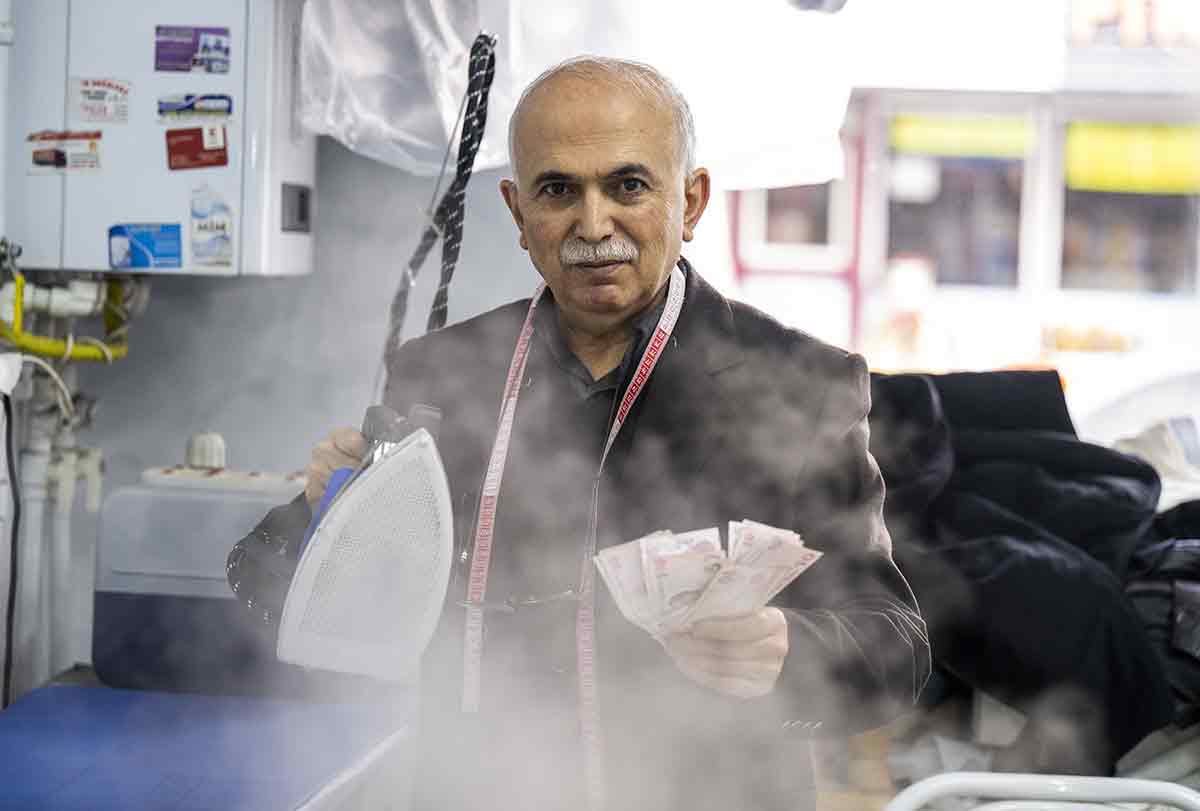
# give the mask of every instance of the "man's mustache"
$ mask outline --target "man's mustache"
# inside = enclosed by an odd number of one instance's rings
[[[638,257],[637,247],[626,239],[610,238],[597,243],[592,243],[581,240],[564,242],[560,250],[560,263],[564,266],[584,264],[602,264],[635,261]]]

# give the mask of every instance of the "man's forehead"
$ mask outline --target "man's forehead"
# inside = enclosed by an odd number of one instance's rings
[[[590,173],[604,173],[628,164],[654,165],[671,159],[675,137],[672,114],[633,89],[607,79],[566,76],[552,79],[529,96],[519,113],[514,131],[516,142],[514,151],[521,174],[538,173],[553,168],[563,171],[586,171]]]
[[[625,174],[647,174],[659,176],[669,171],[672,150],[663,146],[663,139],[652,132],[636,133],[622,132],[596,132],[578,138],[534,140],[517,158],[523,180],[546,174],[555,174],[574,177],[608,177]]]

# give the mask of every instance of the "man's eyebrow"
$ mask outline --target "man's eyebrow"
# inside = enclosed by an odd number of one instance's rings
[[[652,179],[656,178],[655,174],[646,165],[639,163],[631,163],[623,165],[608,173],[607,177],[614,179],[618,179],[631,176],[643,176]]]
[[[610,180],[615,180],[633,176],[640,176],[655,180],[657,176],[643,163],[628,163],[620,166],[608,172],[604,177]],[[574,182],[578,180],[577,176],[555,170],[549,170],[539,173],[534,179],[532,185],[536,187],[546,183],[567,182]]]
[[[557,182],[569,182],[575,179],[575,178],[563,172],[551,170],[542,172],[536,176],[533,182],[533,186],[539,186],[544,183]]]

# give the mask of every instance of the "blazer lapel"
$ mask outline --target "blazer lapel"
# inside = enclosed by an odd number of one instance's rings
[[[689,267],[684,307],[670,341],[649,383],[630,438],[635,458],[641,444],[651,444],[668,452],[671,470],[676,475],[695,476],[721,447],[723,439],[721,427],[728,424],[734,404],[727,387],[733,373],[744,362],[729,302]]]

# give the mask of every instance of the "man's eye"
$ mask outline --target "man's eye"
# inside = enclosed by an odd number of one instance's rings
[[[564,182],[552,182],[542,186],[542,193],[550,197],[560,197],[565,196],[568,192],[568,185]]]
[[[621,180],[621,190],[626,193],[635,194],[648,188],[647,184],[642,180],[638,178],[626,178]]]

